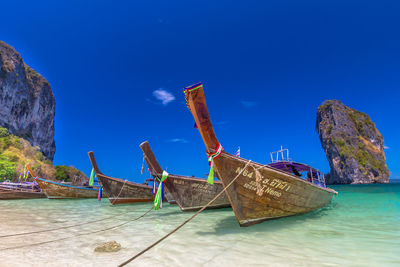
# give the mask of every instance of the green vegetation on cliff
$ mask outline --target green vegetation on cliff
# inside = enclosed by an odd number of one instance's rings
[[[8,158],[2,155],[0,155],[0,181],[4,180],[8,180],[13,178],[17,175],[16,168],[16,164],[12,162],[10,162]]]
[[[68,182],[73,182],[76,176],[77,177],[83,174],[82,173],[82,172],[73,167],[62,165],[57,165],[59,166],[55,166],[56,173],[55,176],[58,180],[62,180]]]
[[[54,166],[51,161],[47,160],[40,151],[39,147],[32,147],[29,142],[24,139],[11,134],[4,128],[0,127],[0,182],[6,180],[17,180],[20,174],[24,172],[25,165],[29,163],[35,175],[44,178],[54,180],[62,180],[68,182],[79,182],[88,178],[80,171],[73,167],[61,165],[62,166]]]

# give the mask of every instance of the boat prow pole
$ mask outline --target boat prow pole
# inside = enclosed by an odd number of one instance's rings
[[[208,154],[215,151],[219,144],[219,142],[216,136],[212,125],[207,106],[204,94],[203,88],[203,84],[200,83],[195,85],[187,87],[184,90],[188,106],[195,120],[198,129],[206,146]]]
[[[101,174],[103,173],[99,170],[97,163],[95,159],[94,153],[95,152],[91,151],[87,153],[89,154],[88,155],[93,168],[96,174],[96,175]]]
[[[154,175],[161,177],[163,170],[156,158],[150,146],[148,141],[145,141],[139,145],[143,152],[145,161],[151,171],[151,174]]]

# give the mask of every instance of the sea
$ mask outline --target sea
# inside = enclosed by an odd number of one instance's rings
[[[308,214],[267,221],[250,227],[239,227],[232,209],[206,210],[159,244],[128,264],[127,266],[332,266],[400,266],[400,183],[375,185],[346,185],[333,187],[339,193],[329,206]],[[35,199],[37,200],[16,200],[0,201],[0,266],[118,266],[173,230],[191,216],[194,212],[181,212],[178,206],[165,203],[161,210],[147,212],[152,208],[152,203],[112,206],[107,199],[67,200]],[[95,247],[107,241],[117,241],[123,247],[117,252],[94,252]]]

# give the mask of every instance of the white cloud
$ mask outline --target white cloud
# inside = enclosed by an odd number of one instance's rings
[[[257,105],[257,103],[252,101],[241,101],[241,103],[245,108],[249,108],[253,107]]]
[[[390,147],[388,146],[384,146],[384,149],[390,149]]]
[[[167,140],[167,142],[178,143],[187,143],[189,142],[185,139],[181,138],[175,138]]]
[[[153,95],[156,99],[160,100],[163,105],[166,105],[171,102],[175,100],[175,97],[169,92],[160,88],[154,91],[153,90]]]

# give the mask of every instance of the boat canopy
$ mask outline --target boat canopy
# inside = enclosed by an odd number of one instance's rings
[[[268,164],[269,166],[279,170],[295,174],[295,175],[299,176],[296,172],[296,170],[299,174],[302,172],[312,172],[313,176],[315,177],[319,175],[322,175],[322,173],[316,169],[308,165],[301,163],[294,162],[280,161],[281,162],[276,162]]]
[[[301,178],[306,179],[311,182],[317,185],[326,188],[324,174],[318,170],[306,164],[296,162],[292,161],[289,157],[289,150],[281,148],[282,149],[275,152],[270,152],[271,158],[271,162],[267,165],[271,167],[288,173],[293,174]],[[302,173],[306,173],[305,177]]]

